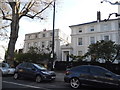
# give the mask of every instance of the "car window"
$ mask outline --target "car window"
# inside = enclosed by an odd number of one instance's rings
[[[36,64],[34,64],[35,67],[42,70],[47,70],[44,66]]]
[[[30,63],[27,64],[27,69],[31,69],[36,68]]]
[[[27,63],[22,63],[18,66],[26,68],[27,67]]]
[[[105,73],[108,73],[108,71],[102,68],[96,67],[90,67],[90,73],[95,74],[93,75],[98,75],[102,76],[100,75],[105,76]]]
[[[88,67],[80,66],[81,67],[76,67],[71,70],[73,71],[80,72],[84,72],[88,73],[89,72]]]

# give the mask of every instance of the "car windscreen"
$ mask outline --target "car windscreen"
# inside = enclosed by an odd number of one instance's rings
[[[47,70],[44,66],[36,64],[34,64],[35,66],[36,67],[41,70]]]

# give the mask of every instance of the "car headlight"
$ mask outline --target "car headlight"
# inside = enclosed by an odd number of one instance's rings
[[[40,71],[44,74],[51,74],[49,72],[45,71]]]

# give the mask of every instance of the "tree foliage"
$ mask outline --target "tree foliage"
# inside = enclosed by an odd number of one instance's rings
[[[110,62],[114,62],[115,59],[119,56],[120,52],[120,47],[119,49],[120,45],[116,44],[114,43],[116,42],[110,41],[112,40],[108,41],[100,40],[102,41],[98,41],[94,44],[89,45],[88,50],[89,51],[85,54],[88,56],[88,55],[91,56],[92,59],[90,60],[95,61],[100,59],[104,59],[106,61]]]
[[[86,57],[84,55],[82,56],[76,56],[72,54],[68,56],[73,59],[71,60],[74,61],[79,61],[77,62],[82,61],[84,61],[82,60]]]
[[[51,53],[40,52],[38,51],[42,51],[38,49],[40,48],[34,47],[30,47],[29,51],[26,53],[16,53],[15,56],[15,60],[20,63],[21,62],[30,62],[39,63],[37,62],[41,63],[39,62],[45,62],[43,61],[47,62],[51,59],[50,55]]]

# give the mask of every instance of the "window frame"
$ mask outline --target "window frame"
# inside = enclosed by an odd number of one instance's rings
[[[90,32],[96,31],[95,30],[94,26],[90,26]]]
[[[43,32],[42,37],[46,37],[46,34],[44,33]]]
[[[95,37],[90,37],[90,44],[95,44]],[[93,40],[94,40],[94,41],[93,42]]]
[[[78,45],[83,45],[83,38],[78,38]]]
[[[104,35],[104,39],[105,41],[109,41],[110,40],[110,36],[108,35]],[[107,39],[106,40],[106,38],[107,38]]]

